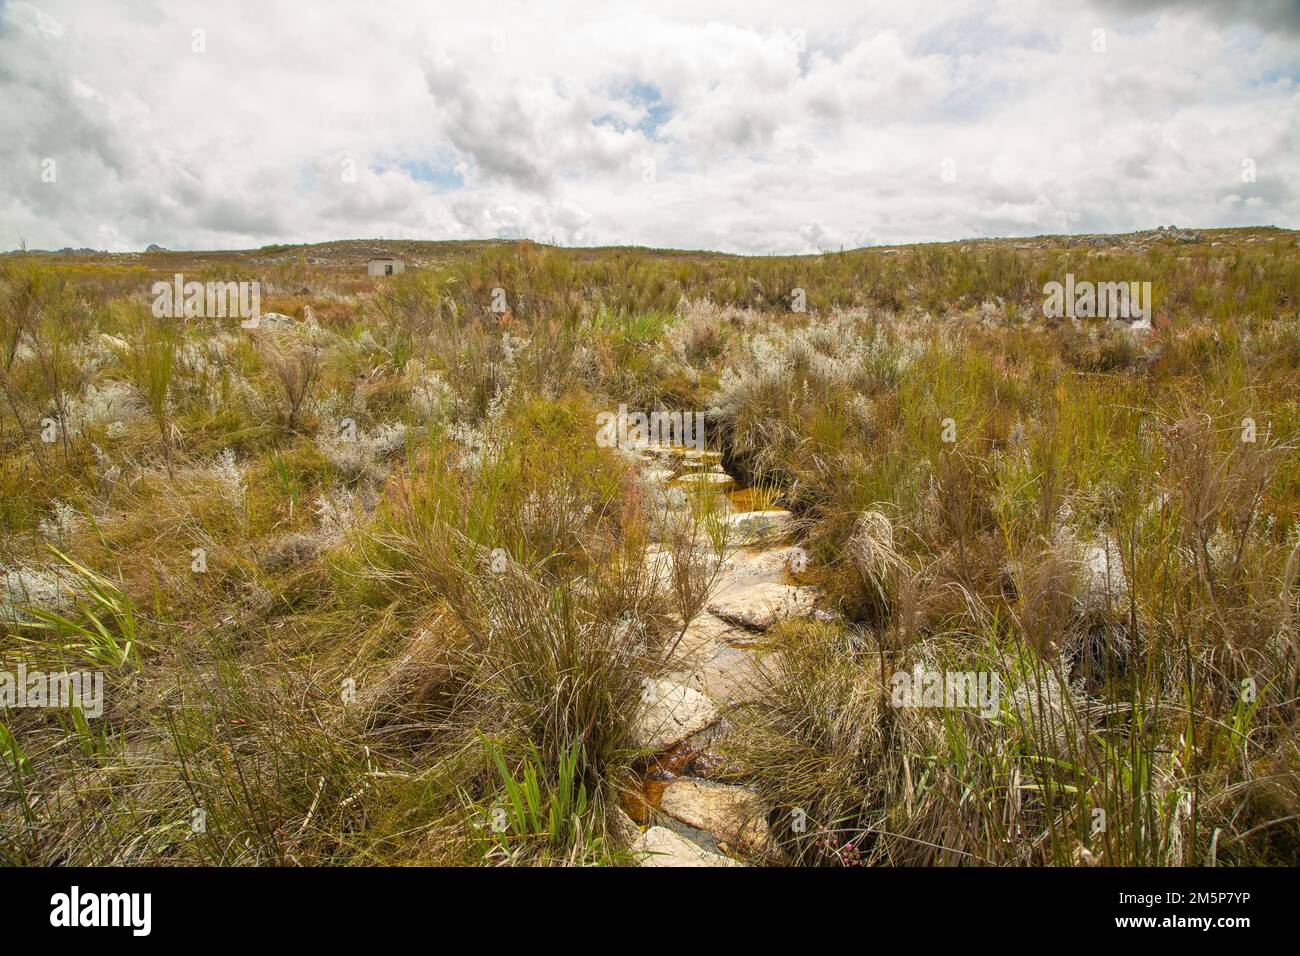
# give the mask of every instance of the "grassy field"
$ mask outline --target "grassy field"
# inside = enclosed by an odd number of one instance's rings
[[[816,618],[782,622],[766,638],[782,654],[759,698],[728,713],[714,776],[760,793],[773,837],[749,862],[806,865],[1297,865],[1300,861],[1300,747],[1297,678],[1300,576],[1300,255],[1295,232],[1209,229],[1192,243],[1169,235],[1001,240],[766,258],[634,249],[559,249],[528,243],[337,243],[236,253],[14,254],[0,257],[0,599],[0,670],[102,671],[105,710],[11,708],[0,711],[0,862],[14,864],[619,864],[631,862],[619,821],[651,755],[633,746],[630,725],[646,679],[661,673],[708,587],[712,499],[691,502],[692,533],[675,533],[631,454],[596,443],[596,414],[619,407],[706,412],[708,440],[730,473],[792,512],[820,596]],[[1152,282],[1152,330],[1043,317],[1043,285],[1071,274],[1079,280]],[[264,309],[289,318],[242,330],[237,319],[155,318],[150,287],[181,272],[188,281],[258,280]],[[995,713],[890,706],[889,675],[916,668],[997,673],[1006,690]],[[363,262],[381,248],[408,260],[405,275],[372,280]],[[667,583],[647,568],[652,549],[668,549],[683,572]]]

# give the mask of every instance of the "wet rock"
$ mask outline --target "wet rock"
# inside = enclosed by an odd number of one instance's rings
[[[812,588],[765,582],[725,592],[707,605],[707,610],[722,620],[755,630],[766,630],[779,620],[792,617],[804,617],[812,612],[816,594]]]
[[[697,450],[693,449],[685,452],[682,457],[684,464],[697,463],[702,463],[707,466],[717,466],[721,464],[722,456],[721,452],[709,450]]]
[[[806,572],[809,561],[807,552],[800,546],[790,546],[782,548],[758,551],[752,550],[741,550],[730,556],[723,570],[719,591],[765,582],[778,583],[788,583],[789,574]]]
[[[683,457],[683,449],[675,446],[661,444],[647,443],[638,447],[639,451],[658,461],[667,463],[679,460]]]
[[[752,851],[762,848],[768,833],[766,811],[758,794],[746,788],[690,778],[681,778],[670,783],[664,790],[660,805],[661,812],[687,825],[711,834],[721,843]]]
[[[692,472],[700,472],[717,471],[714,463],[700,458],[694,458],[687,456],[680,461],[680,465],[685,469]]]
[[[708,697],[693,688],[675,681],[662,679],[647,679],[643,700],[634,720],[632,741],[638,748],[658,752],[666,749],[707,727],[718,719],[718,711]]]
[[[662,867],[707,867],[744,866],[740,862],[708,851],[665,827],[653,826],[640,835],[630,848],[639,858],[639,866]]]

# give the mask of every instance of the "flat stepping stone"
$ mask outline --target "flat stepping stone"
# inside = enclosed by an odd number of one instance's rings
[[[710,852],[666,827],[652,826],[639,836],[629,849],[639,857],[639,865],[645,867],[710,867],[745,866],[741,862]]]
[[[654,443],[648,443],[639,446],[639,450],[655,458],[662,460],[672,460],[679,459],[684,455],[684,450],[678,446],[666,445]]]
[[[702,611],[693,618],[685,629],[672,655],[672,660],[679,666],[685,666],[689,661],[701,664],[713,660],[720,648],[724,647],[729,635],[736,632],[735,626],[723,621],[706,611]]]
[[[707,610],[724,621],[754,630],[765,631],[779,620],[809,616],[814,608],[816,589],[769,582],[765,582],[727,590],[707,605]]]
[[[766,550],[741,550],[728,557],[726,564],[721,574],[719,594],[723,591],[760,583],[775,583],[788,584],[791,572],[801,572],[807,569],[809,562],[808,553],[799,545]]]
[[[648,468],[642,475],[644,480],[653,484],[663,485],[672,480],[674,474],[671,469],[657,468]]]
[[[697,472],[685,475],[678,479],[678,485],[687,487],[706,486],[717,488],[729,487],[735,483],[735,479],[725,473],[711,472]]]
[[[673,676],[703,693],[720,709],[724,709],[759,700],[767,683],[765,677],[778,660],[781,651],[775,650],[762,653],[723,643],[710,660],[687,671],[674,672]]]
[[[794,531],[793,517],[788,510],[761,510],[735,513],[727,516],[727,523],[737,535],[737,540],[744,544],[760,540],[789,537]]]
[[[695,472],[706,471],[714,471],[714,462],[709,461],[702,458],[693,458],[688,456],[682,459],[680,463],[683,468]]]
[[[722,460],[722,453],[718,451],[706,450],[698,450],[692,449],[684,452],[683,457],[683,463],[698,462],[702,462],[708,465],[720,465]]]
[[[638,748],[658,753],[667,749],[716,722],[719,716],[717,709],[707,696],[695,689],[679,682],[663,678],[655,679],[648,678],[640,707],[635,715],[632,732],[633,743]]]
[[[671,782],[664,790],[659,808],[661,812],[691,827],[712,834],[720,843],[752,851],[762,847],[768,835],[765,808],[758,794],[747,788],[691,778],[680,778]]]

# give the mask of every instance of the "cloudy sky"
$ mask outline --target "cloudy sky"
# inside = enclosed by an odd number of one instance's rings
[[[221,3],[0,0],[0,247],[140,249],[151,242],[182,250],[361,237],[437,239],[523,237],[569,245],[633,244],[753,253],[795,253],[886,243],[1134,229],[1169,223],[1193,227],[1268,224],[1300,228],[1300,0],[1140,0],[770,3],[763,0],[549,3],[235,0]]]

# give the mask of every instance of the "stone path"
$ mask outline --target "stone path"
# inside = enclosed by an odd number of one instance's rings
[[[754,790],[707,780],[710,742],[725,731],[727,710],[756,698],[763,669],[771,667],[780,651],[762,648],[763,632],[782,619],[812,615],[816,589],[795,583],[793,573],[804,571],[808,560],[802,548],[790,544],[794,531],[790,513],[779,510],[742,510],[750,501],[743,493],[731,496],[733,511],[726,516],[740,547],[727,558],[703,610],[690,621],[664,673],[648,682],[636,723],[635,744],[659,757],[651,762],[643,792],[629,809],[638,820],[626,819],[623,826],[630,849],[641,866],[745,866],[737,857],[760,858],[769,852],[766,808]],[[734,479],[722,470],[717,453],[653,447],[643,453],[642,479],[678,495],[703,483],[723,491],[734,486]],[[665,574],[672,556],[658,550],[648,558]]]

